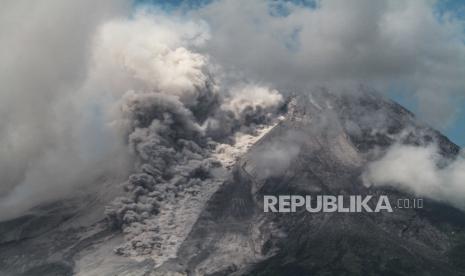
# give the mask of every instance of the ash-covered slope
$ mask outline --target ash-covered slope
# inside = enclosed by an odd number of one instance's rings
[[[417,122],[411,113],[399,105],[368,92],[356,96],[350,95],[338,96],[319,91],[311,96],[300,96],[290,101],[286,118],[251,148],[236,165],[230,177],[212,198],[178,251],[178,256],[157,269],[154,275],[220,275],[463,275],[465,271],[462,260],[465,253],[465,216],[462,211],[425,198],[424,208],[396,210],[391,213],[309,213],[304,210],[296,213],[263,213],[263,195],[388,195],[392,203],[398,198],[414,198],[411,194],[389,188],[366,187],[361,179],[364,168],[370,161],[378,158],[394,143],[421,145],[436,143],[445,159],[452,159],[459,153],[459,148],[438,132]]]

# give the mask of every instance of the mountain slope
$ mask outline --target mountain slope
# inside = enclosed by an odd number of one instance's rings
[[[305,211],[279,214],[263,212],[263,195],[376,195],[387,194],[393,202],[398,198],[413,198],[413,196],[393,189],[365,187],[361,178],[364,166],[383,152],[396,141],[417,145],[437,142],[443,155],[447,158],[454,158],[460,149],[436,131],[418,123],[411,113],[400,106],[368,92],[360,96],[334,96],[321,91],[309,97],[301,96],[290,103],[288,116],[249,150],[236,166],[231,177],[212,198],[181,248],[177,258],[159,269],[158,275],[164,275],[173,270],[190,275],[408,275],[462,275],[464,271],[459,259],[464,253],[465,215],[457,209],[426,199],[423,209],[396,210],[392,213],[309,213]]]
[[[408,111],[399,105],[369,92],[339,95],[320,90],[293,98],[286,105],[287,113],[279,123],[248,142],[253,146],[241,148],[240,152],[248,149],[235,164],[229,158],[222,167],[212,169],[213,180],[192,191],[193,197],[186,194],[170,197],[171,206],[165,204],[152,220],[159,223],[157,231],[138,234],[159,242],[148,253],[134,256],[117,254],[121,244],[129,243],[121,231],[110,226],[103,213],[104,207],[123,192],[118,179],[106,180],[98,192],[83,193],[80,197],[38,208],[34,213],[11,221],[0,223],[0,275],[260,275],[465,275],[465,269],[462,260],[465,255],[465,215],[459,209],[425,198],[424,208],[396,210],[392,213],[309,213],[304,210],[294,213],[263,213],[263,195],[388,195],[393,203],[398,198],[414,198],[411,194],[391,188],[366,186],[362,176],[367,164],[379,158],[395,143],[418,145],[437,144],[443,159],[453,160],[459,152],[459,148],[438,132],[421,123]]]

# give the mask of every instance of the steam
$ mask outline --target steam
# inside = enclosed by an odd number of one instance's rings
[[[465,196],[465,158],[460,154],[455,160],[447,162],[438,152],[437,147],[433,144],[425,147],[395,144],[380,160],[370,163],[364,175],[364,179],[367,185],[383,186],[388,185],[416,194],[416,195],[430,198],[453,205],[465,211],[465,206],[464,202]]]
[[[271,177],[277,177],[282,176],[291,165],[292,163],[300,153],[301,146],[306,137],[303,133],[296,131],[288,131],[281,140],[275,141],[266,145],[266,147],[261,147],[248,157],[252,160],[252,163],[256,165],[253,169],[254,177],[261,180]]]

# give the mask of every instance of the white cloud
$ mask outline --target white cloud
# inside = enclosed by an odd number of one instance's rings
[[[465,159],[463,155],[459,155],[456,160],[443,167],[438,166],[442,158],[439,154],[435,146],[422,147],[403,145],[394,145],[386,154],[383,158],[369,164],[363,176],[366,185],[384,186],[387,185],[399,188],[415,194],[451,204],[461,209],[465,209]]]

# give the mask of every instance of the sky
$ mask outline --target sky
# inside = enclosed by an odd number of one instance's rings
[[[454,102],[450,109],[446,111],[447,115],[441,114],[449,119],[437,121],[425,119],[426,123],[431,123],[432,126],[440,130],[454,142],[462,147],[465,146],[465,93],[462,85],[462,91],[448,94],[449,101]],[[175,12],[180,9],[185,13],[204,7],[215,1],[208,0],[195,0],[191,1],[181,0],[168,1],[162,0],[134,0],[133,7],[137,9],[142,6],[153,6],[158,7],[169,13]],[[387,84],[383,89],[387,96],[403,105],[416,114],[425,113],[424,110],[430,108],[434,109],[434,106],[429,107],[424,104],[420,107],[419,98],[412,95],[413,91],[408,91],[409,85],[402,86],[395,82]],[[460,0],[442,0],[444,1],[431,2],[432,10],[437,21],[442,22],[452,19],[464,23],[465,21],[465,2]],[[306,8],[315,9],[317,5],[315,1],[307,0],[289,1],[270,1],[278,4],[268,11],[276,16],[288,16],[289,11],[284,3],[292,3]],[[300,34],[300,29],[296,28],[294,33],[290,35],[291,39],[285,46],[292,51],[299,51],[298,37]],[[465,44],[465,28],[464,26],[461,39]],[[448,51],[445,47],[442,51]],[[394,90],[392,86],[396,87]],[[442,92],[435,92],[439,94]]]
[[[456,118],[454,122],[444,128],[443,131],[446,136],[461,147],[465,147],[465,100],[463,96],[461,97],[457,97],[456,101],[460,104],[456,114]],[[445,0],[443,1],[439,1],[436,6],[439,14],[451,13],[458,18],[465,21],[465,2],[460,0]],[[417,111],[415,105],[414,101],[403,98],[392,98],[410,109],[415,112]]]
[[[456,111],[452,111],[455,115],[453,121],[447,124],[440,129],[449,139],[461,147],[465,147],[465,99],[463,96],[459,96],[454,98],[458,105]],[[437,6],[438,13],[443,14],[449,12],[462,19],[465,20],[465,2],[458,0],[449,0],[445,1],[440,1]],[[418,113],[418,105],[415,99],[394,89],[394,90],[389,91],[389,97],[415,113]]]
[[[459,103],[456,113],[454,121],[441,129],[444,134],[452,141],[463,148],[465,145],[465,99],[462,95],[461,97],[456,97],[455,101]],[[445,0],[443,1],[438,1],[435,6],[438,14],[439,18],[443,15],[449,13],[453,15],[453,16],[462,20],[465,20],[465,2],[460,0]],[[406,107],[413,112],[416,113],[418,112],[418,106],[413,98],[404,96],[400,93],[393,91],[390,92],[390,97],[401,104]],[[465,34],[465,28],[464,31]]]

